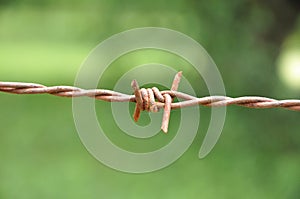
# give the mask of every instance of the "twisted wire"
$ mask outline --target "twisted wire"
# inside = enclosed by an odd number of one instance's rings
[[[235,105],[247,107],[252,108],[275,108],[280,107],[296,111],[300,111],[300,100],[296,99],[282,100],[278,100],[270,98],[265,97],[253,96],[248,96],[238,97],[234,98],[226,96],[210,96],[198,98],[181,92],[177,91],[168,90],[160,91],[155,87],[151,88],[154,94],[150,94],[151,98],[156,99],[155,103],[158,108],[162,108],[164,104],[164,100],[163,95],[168,94],[173,97],[176,97],[185,101],[176,102],[172,102],[171,109],[175,109],[198,105],[206,106],[211,107],[218,107],[222,106]],[[130,95],[110,90],[102,89],[83,89],[71,86],[53,86],[49,87],[39,84],[30,83],[14,82],[0,82],[0,91],[3,92],[15,94],[49,94],[62,97],[83,97],[81,96],[91,97],[100,100],[112,102],[136,102],[136,98],[135,95]]]
[[[219,107],[223,106],[236,105],[251,108],[275,108],[279,107],[300,112],[300,100],[298,99],[278,100],[266,97],[252,96],[245,96],[233,98],[226,96],[210,96],[198,98],[178,91],[177,90],[182,73],[178,72],[175,77],[172,85],[171,90],[158,91],[160,90],[156,87],[150,88],[140,88],[135,80],[132,81],[132,86],[134,93],[133,95],[125,94],[111,90],[101,89],[84,89],[72,86],[50,86],[50,87],[39,84],[32,83],[12,82],[0,82],[0,91],[3,92],[15,94],[49,94],[62,97],[82,97],[84,96],[110,102],[136,102],[136,106],[133,120],[138,121],[141,111],[157,112],[162,108],[164,108],[164,112],[162,126],[162,131],[167,132],[170,113],[170,109],[175,109],[199,105],[211,107]],[[173,102],[175,97],[184,101]]]

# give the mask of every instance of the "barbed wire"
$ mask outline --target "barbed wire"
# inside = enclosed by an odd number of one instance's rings
[[[172,86],[170,90],[160,91],[157,87],[149,88],[140,88],[136,80],[133,80],[131,85],[134,91],[134,95],[125,94],[111,90],[101,89],[83,89],[71,86],[52,86],[50,87],[39,84],[32,83],[12,82],[0,82],[0,91],[3,92],[15,94],[49,94],[62,97],[82,97],[84,96],[110,102],[135,102],[136,105],[133,117],[135,121],[138,121],[141,111],[157,112],[163,108],[164,110],[161,129],[166,133],[168,129],[170,114],[171,109],[175,109],[199,105],[211,107],[218,107],[232,105],[236,105],[251,108],[274,108],[279,107],[300,112],[300,99],[278,100],[266,97],[252,96],[245,96],[233,98],[226,96],[210,96],[198,98],[182,92],[177,91],[181,78],[183,72],[178,72],[174,78]],[[184,101],[173,102],[174,98],[177,98]]]

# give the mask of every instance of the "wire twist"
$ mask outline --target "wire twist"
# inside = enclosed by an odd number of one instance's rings
[[[289,110],[300,111],[300,99],[278,100],[264,97],[254,96],[246,96],[234,98],[223,96],[210,96],[198,98],[178,91],[177,90],[183,72],[178,72],[174,78],[172,86],[170,90],[159,91],[159,89],[155,87],[151,88],[140,88],[136,80],[133,80],[131,85],[135,95],[130,95],[110,90],[102,89],[83,89],[71,86],[54,86],[48,87],[40,84],[16,82],[0,82],[0,91],[8,93],[19,94],[49,94],[62,97],[80,97],[85,96],[109,102],[135,102],[136,105],[133,117],[135,121],[138,121],[141,111],[157,112],[163,108],[164,110],[161,129],[166,133],[168,129],[170,114],[171,109],[175,109],[199,105],[211,107],[218,107],[232,105],[236,105],[251,108],[272,108],[281,107]],[[176,102],[172,102],[175,97],[184,101]]]

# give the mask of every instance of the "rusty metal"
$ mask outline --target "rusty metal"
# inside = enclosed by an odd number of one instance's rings
[[[167,93],[163,95],[164,99],[165,106],[164,107],[164,112],[162,122],[161,128],[163,132],[167,133],[169,124],[171,108],[172,101],[174,100],[172,98],[169,93],[168,95]],[[171,87],[171,91],[177,91],[181,78],[182,74],[181,70],[180,72],[179,71],[175,76]]]
[[[210,96],[198,98],[181,92],[177,91],[182,74],[182,72],[178,72],[175,77],[172,85],[171,90],[158,91],[160,90],[155,87],[146,89],[142,88],[140,89],[136,80],[133,80],[131,85],[135,95],[129,95],[114,91],[103,89],[83,89],[71,86],[54,86],[48,87],[40,84],[16,82],[0,82],[0,92],[3,92],[17,94],[49,94],[62,97],[82,97],[84,96],[110,102],[136,102],[136,105],[134,115],[134,120],[138,121],[141,111],[157,112],[161,109],[164,109],[163,119],[161,129],[167,133],[171,109],[175,109],[199,105],[211,107],[216,107],[234,105],[242,106],[250,108],[274,108],[281,107],[289,110],[300,111],[300,99],[278,100],[264,97],[254,96],[246,96],[233,98],[225,96]],[[176,102],[172,102],[175,97],[184,101]]]

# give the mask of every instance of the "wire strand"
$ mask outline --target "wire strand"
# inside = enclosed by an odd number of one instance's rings
[[[133,80],[131,85],[135,94],[133,95],[126,94],[110,90],[102,89],[83,89],[72,86],[52,86],[48,87],[40,84],[17,82],[0,82],[0,91],[3,92],[15,94],[49,94],[62,97],[69,97],[69,98],[86,96],[100,100],[111,102],[136,102],[136,106],[133,120],[138,121],[141,111],[145,110],[146,111],[157,112],[158,110],[163,108],[165,112],[162,124],[162,131],[167,132],[170,114],[169,113],[170,109],[177,109],[192,106],[197,106],[199,105],[211,107],[219,107],[223,106],[236,105],[251,108],[284,108],[289,110],[300,111],[300,99],[292,99],[278,100],[270,98],[257,96],[245,96],[233,98],[226,96],[212,96],[200,97],[200,98],[177,91],[178,86],[181,78],[182,72],[178,72],[175,77],[172,85],[171,90],[158,91],[160,90],[155,87],[149,89],[139,88],[137,81]],[[172,102],[175,97],[183,101],[176,102]]]

